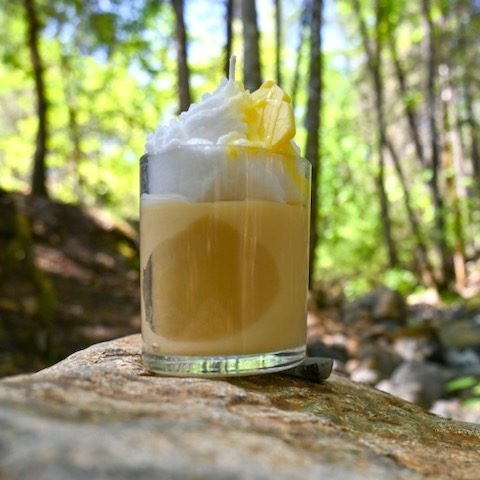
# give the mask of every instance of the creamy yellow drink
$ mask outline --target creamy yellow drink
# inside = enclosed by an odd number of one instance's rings
[[[301,347],[305,341],[305,305],[307,265],[306,251],[308,216],[307,207],[264,201],[235,201],[191,203],[174,201],[146,202],[142,209],[141,231],[146,232],[142,242],[142,257],[148,261],[145,265],[144,289],[151,298],[145,317],[148,327],[144,339],[149,351],[173,355],[243,355]]]
[[[143,362],[151,371],[177,375],[216,375],[260,373],[288,368],[301,362],[305,355],[308,261],[310,164],[299,156],[292,139],[294,133],[293,114],[289,98],[271,81],[252,94],[232,79],[223,81],[217,91],[195,104],[176,121],[158,129],[149,139],[141,163],[141,241]]]

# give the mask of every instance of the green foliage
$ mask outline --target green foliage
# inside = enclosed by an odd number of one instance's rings
[[[428,158],[426,167],[418,164],[407,128],[405,106],[418,113],[421,138],[428,157],[429,141],[425,112],[426,84],[423,44],[425,33],[420,4],[381,0],[382,20],[376,30],[376,11],[371,2],[357,0],[362,12],[355,12],[355,2],[343,0],[325,3],[322,112],[318,219],[319,245],[315,253],[315,281],[342,285],[347,295],[357,295],[383,283],[406,294],[418,288],[417,242],[406,210],[404,189],[387,154],[384,179],[391,213],[392,236],[399,252],[399,266],[389,268],[375,177],[378,166],[377,140],[378,136],[374,88],[369,77],[357,16],[363,14],[372,49],[377,40],[383,42],[382,70],[385,87],[384,98],[388,134],[399,155],[416,217],[434,266],[439,267],[435,247],[435,210],[429,186],[434,175]],[[95,2],[36,0],[41,26],[40,50],[45,67],[50,135],[47,158],[49,190],[56,199],[105,207],[121,217],[138,217],[138,159],[142,155],[146,136],[177,111],[177,80],[174,35],[174,16],[170,2],[147,0]],[[22,2],[0,2],[0,187],[28,191],[35,145],[36,119],[33,71],[26,41],[27,31]],[[197,102],[203,93],[213,91],[225,69],[219,29],[204,28],[224,8],[222,2],[186,2],[198,14],[187,16],[187,28],[190,44],[189,59],[193,98]],[[431,4],[438,42],[437,56],[456,73],[451,82],[460,82],[465,75],[478,76],[477,47],[452,49],[459,44],[458,31],[473,39],[480,20],[478,15],[470,15],[467,4],[449,5],[451,17],[445,19],[437,1]],[[308,95],[308,39],[298,51],[303,2],[297,0],[284,3],[283,86],[288,93],[299,58],[299,86],[295,99],[298,144],[304,147],[306,135],[304,119]],[[462,180],[469,195],[459,201],[468,253],[473,256],[480,219],[478,199],[470,195],[476,185],[471,174],[459,180],[454,161],[441,172],[440,189],[446,195],[447,237],[450,246],[458,241],[453,212],[455,204],[446,185]],[[260,1],[261,55],[264,77],[275,76],[275,48],[272,6]],[[464,125],[468,117],[465,99],[459,94],[458,105],[442,104],[452,112],[458,109],[461,138],[466,139],[462,152],[464,159],[469,155],[470,141]],[[405,74],[407,93],[401,96],[388,42],[391,33]],[[234,24],[233,50],[241,62],[241,29],[237,19]],[[450,138],[450,131],[442,131],[440,141]],[[478,108],[478,94],[472,98]],[[449,61],[454,52],[456,65]],[[468,163],[461,167],[468,173]]]
[[[418,284],[418,280],[412,272],[408,270],[396,268],[387,270],[385,277],[385,285],[399,292],[403,295],[406,296],[412,293],[415,289]]]
[[[466,408],[480,406],[480,377],[472,375],[467,375],[455,378],[448,382],[446,386],[446,391],[459,396],[462,400],[462,405]]]
[[[166,85],[174,84],[173,59],[169,53],[167,39],[171,34],[170,14],[163,14],[161,3],[152,11],[153,2],[141,2],[149,21],[140,13],[132,20],[122,16],[119,10],[108,12],[93,9],[78,2],[66,1],[40,4],[45,33],[40,46],[46,69],[47,94],[50,132],[48,162],[50,189],[54,197],[70,202],[80,201],[89,205],[103,205],[131,218],[138,215],[138,165],[147,133],[154,130],[162,111],[170,110],[176,94]],[[36,131],[33,88],[25,43],[25,30],[22,10],[11,8],[7,19],[5,11],[0,18],[1,24],[8,32],[10,43],[2,45],[4,62],[0,69],[0,108],[8,114],[2,116],[4,127],[0,136],[1,158],[6,174],[2,176],[2,188],[27,190],[29,183]],[[138,56],[142,51],[141,47],[148,48],[148,54],[158,59],[151,69],[144,70]],[[155,43],[156,50],[144,38],[147,34],[143,21],[155,27],[149,34],[165,38]],[[10,55],[11,51],[19,52],[16,56]],[[131,55],[135,52],[134,62]]]
[[[462,404],[464,407],[469,408],[475,408],[480,406],[480,394],[479,392],[478,397],[473,397],[465,400]]]
[[[470,388],[477,385],[478,381],[474,376],[463,376],[454,379],[448,382],[445,389],[449,392],[454,392],[468,388]]]

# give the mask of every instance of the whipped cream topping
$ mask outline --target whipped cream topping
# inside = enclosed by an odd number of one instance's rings
[[[192,104],[188,110],[165,125],[159,125],[154,134],[148,135],[144,153],[152,155],[161,154],[161,159],[154,159],[149,166],[149,182],[148,195],[152,195],[157,199],[178,199],[192,202],[205,201],[254,199],[296,203],[301,202],[305,186],[298,157],[299,150],[293,141],[293,112],[284,112],[281,108],[291,109],[290,101],[285,101],[283,91],[269,81],[253,94],[246,90],[241,82],[235,81],[235,58],[231,57],[229,79],[223,78],[214,92],[203,95],[201,102]],[[248,150],[220,148],[223,146],[256,147]],[[272,139],[280,130],[280,140],[276,144]],[[283,154],[291,155],[289,160]]]
[[[235,58],[231,60],[230,79],[223,77],[217,89],[212,93],[207,93],[203,95],[201,102],[192,104],[188,110],[181,113],[178,119],[173,117],[167,125],[159,125],[154,134],[148,135],[144,153],[156,153],[165,148],[183,145],[210,144],[248,144],[246,133],[248,128],[245,117],[245,111],[252,102],[249,92],[245,90],[242,84],[234,80],[234,72]]]

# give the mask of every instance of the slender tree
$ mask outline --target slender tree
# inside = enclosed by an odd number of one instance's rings
[[[455,25],[457,13],[450,5],[443,10],[439,20],[439,25],[441,29],[441,45],[451,45],[449,57],[442,55],[442,66],[438,69],[439,75],[440,102],[442,117],[443,140],[441,144],[442,168],[450,173],[445,176],[445,198],[449,206],[451,233],[452,256],[456,287],[460,289],[466,287],[467,273],[465,255],[464,216],[468,215],[466,199],[467,195],[466,186],[466,174],[463,161],[464,155],[461,137],[458,105],[456,82],[453,77],[458,67],[459,54],[455,46],[457,42],[462,43],[458,35],[453,42],[450,25]]]
[[[471,63],[475,64],[475,59],[478,58],[478,49],[473,48],[475,44],[478,26],[474,24],[474,19],[478,17],[478,12],[475,16],[475,6],[473,2],[466,0],[460,2],[460,11],[456,13],[457,22],[456,41],[457,71],[457,80],[464,98],[465,117],[463,122],[465,126],[464,130],[469,140],[464,150],[469,152],[473,179],[476,188],[469,189],[469,194],[480,199],[480,146],[479,123],[475,108],[476,101],[475,94],[478,89],[478,84],[475,80],[476,73],[474,69],[465,67]],[[475,32],[472,39],[472,31]]]
[[[224,75],[228,78],[230,67],[230,58],[232,54],[233,32],[233,0],[226,0],[225,4],[226,12],[225,18],[226,32],[225,52]]]
[[[375,102],[375,108],[377,119],[377,143],[378,166],[375,180],[379,197],[384,235],[388,253],[389,266],[394,267],[398,265],[398,256],[395,243],[392,234],[390,208],[387,193],[385,187],[385,147],[387,146],[386,135],[386,124],[384,116],[384,98],[383,76],[381,68],[382,62],[383,33],[384,11],[381,0],[376,0],[376,9],[375,38],[371,40],[367,28],[367,24],[361,9],[359,0],[353,2],[359,24],[361,36],[367,59],[367,66],[372,79]]]
[[[406,74],[399,57],[395,40],[395,27],[390,19],[386,31],[390,54],[399,88],[410,134],[418,163],[421,169],[426,172],[429,179],[427,183],[435,210],[435,230],[434,235],[437,253],[440,259],[444,258],[444,252],[445,234],[438,235],[439,229],[445,230],[445,224],[443,208],[443,199],[440,194],[439,179],[439,172],[441,168],[438,126],[436,122],[437,112],[437,87],[434,83],[436,75],[435,70],[435,51],[430,49],[430,41],[433,41],[433,26],[425,10],[428,6],[423,5],[423,19],[426,30],[425,51],[424,56],[429,59],[427,71],[427,98],[426,107],[431,143],[431,159],[426,158],[425,150],[421,140],[419,127],[421,123],[419,116],[414,104],[410,99],[411,93],[407,85]],[[442,155],[445,163],[452,163],[451,151],[449,143],[451,135],[447,112],[448,108],[445,104],[444,115],[443,134],[445,138]],[[461,222],[458,198],[452,193],[453,205],[457,212],[453,217],[456,235],[460,235],[459,226]],[[432,276],[436,287],[440,289],[444,287],[446,274],[442,265],[439,273]],[[457,273],[457,280],[464,278],[460,250],[455,254],[455,269]],[[447,86],[441,95],[445,98],[451,86]],[[460,240],[456,242],[457,247],[464,243]],[[446,265],[449,260],[442,260],[441,264]],[[417,243],[421,255],[422,245]],[[416,228],[413,224],[412,227],[414,234]],[[443,71],[448,67],[444,66]],[[429,261],[424,265],[429,265]]]
[[[438,282],[441,289],[445,289],[453,278],[446,237],[446,227],[444,202],[440,187],[440,175],[441,167],[439,139],[437,120],[436,72],[438,66],[436,57],[434,31],[431,13],[430,0],[422,0],[422,14],[425,31],[424,46],[424,53],[427,70],[426,103],[430,141],[431,155],[430,169],[431,167],[430,187],[432,192],[435,221],[435,229],[433,233],[435,243],[439,259],[439,275]]]
[[[37,103],[37,124],[36,145],[33,162],[33,172],[31,182],[31,188],[32,194],[40,196],[48,196],[46,181],[46,162],[48,135],[48,109],[49,105],[46,94],[45,81],[44,77],[45,71],[39,45],[40,26],[38,18],[37,7],[34,0],[24,0],[24,4],[26,15],[28,38],[28,44],[33,70]]]
[[[172,0],[173,8],[174,6],[176,25],[175,23],[175,42],[177,54],[178,85],[179,89],[179,108],[180,112],[185,111],[188,109],[191,103],[190,82],[190,73],[188,65],[187,44],[186,31],[184,17],[184,0]]]
[[[457,151],[459,147],[458,143],[457,134],[453,127],[451,117],[451,107],[447,98],[446,91],[444,91],[442,106],[442,113],[443,129],[447,137],[442,145],[442,155],[444,168],[452,172],[446,179],[446,192],[451,206],[453,222],[453,265],[457,287],[464,288],[466,283],[465,244],[463,224],[463,214],[461,206],[461,197],[458,190],[458,165],[460,152]]]
[[[420,122],[413,102],[409,98],[409,88],[407,84],[406,73],[403,67],[396,47],[394,26],[389,21],[388,28],[385,29],[390,53],[393,62],[396,79],[398,83],[404,109],[408,124],[410,134],[415,150],[417,160],[421,168],[424,169],[427,167],[427,162],[425,157],[424,148],[421,139],[419,127]]]
[[[84,196],[84,190],[83,179],[80,173],[80,165],[84,156],[82,149],[82,129],[78,120],[78,98],[77,83],[74,79],[72,73],[74,69],[72,65],[73,59],[72,55],[62,52],[60,55],[60,65],[62,76],[66,80],[64,88],[65,102],[65,106],[68,116],[68,125],[69,143],[70,151],[68,156],[71,162],[69,166],[71,184],[77,202],[83,204],[85,199]]]
[[[323,0],[312,0],[310,6],[310,48],[308,94],[306,120],[306,129],[307,135],[305,152],[306,158],[312,163],[312,190],[311,213],[310,248],[309,266],[310,270],[310,276],[309,285],[312,286],[315,256],[315,251],[319,241],[318,212],[320,207],[319,200],[319,190],[321,169],[320,160],[320,127],[322,96],[322,38]]]
[[[282,0],[274,0],[275,22],[275,60],[276,80],[279,85],[282,85],[282,71],[281,67],[282,61],[282,45],[283,41],[282,34]]]
[[[260,40],[260,35],[258,27],[257,18],[256,5],[255,0],[241,0],[241,9],[243,29],[243,62],[244,82],[246,89],[251,91],[255,90],[261,85],[262,81],[259,44]]]
[[[470,155],[472,166],[472,170],[476,185],[477,195],[480,196],[480,145],[479,124],[474,109],[475,104],[473,91],[474,89],[473,83],[469,77],[468,69],[465,69],[465,74],[463,79],[463,87],[465,99],[466,113],[467,111],[466,122],[468,124],[470,136]]]
[[[309,12],[310,8],[309,4],[309,0],[304,0],[302,6],[300,15],[299,34],[297,50],[298,54],[297,54],[295,67],[291,90],[290,90],[292,103],[295,107],[300,80],[300,73],[303,56],[304,45],[306,42],[307,33],[309,25]]]
[[[375,41],[376,47],[370,63],[375,91],[375,106],[377,114],[378,128],[377,144],[379,161],[379,166],[377,176],[377,184],[380,200],[385,238],[388,250],[389,264],[392,268],[398,266],[398,256],[391,229],[391,223],[389,203],[388,197],[386,192],[384,175],[385,165],[385,148],[387,144],[386,122],[384,112],[384,83],[382,67],[383,57],[382,59],[384,39],[383,34],[384,30],[385,12],[384,6],[382,0],[376,0],[376,10]]]
[[[436,286],[436,282],[433,268],[430,261],[427,244],[426,244],[420,223],[414,210],[410,192],[410,188],[398,154],[387,134],[386,139],[386,145],[394,165],[400,183],[402,187],[404,202],[410,226],[416,242],[416,255],[419,265],[419,273],[424,283],[431,286]]]

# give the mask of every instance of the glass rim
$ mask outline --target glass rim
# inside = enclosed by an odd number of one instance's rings
[[[206,149],[221,150],[230,150],[232,149],[240,151],[246,151],[263,153],[269,156],[275,156],[288,157],[300,160],[309,164],[312,164],[307,158],[303,157],[300,153],[296,154],[289,153],[272,150],[262,146],[235,144],[222,144],[201,143],[197,144],[191,144],[177,145],[164,147],[157,151],[153,152],[145,152],[140,158],[140,163],[143,164],[152,159],[165,153],[170,151],[193,150],[201,149],[208,150]]]

